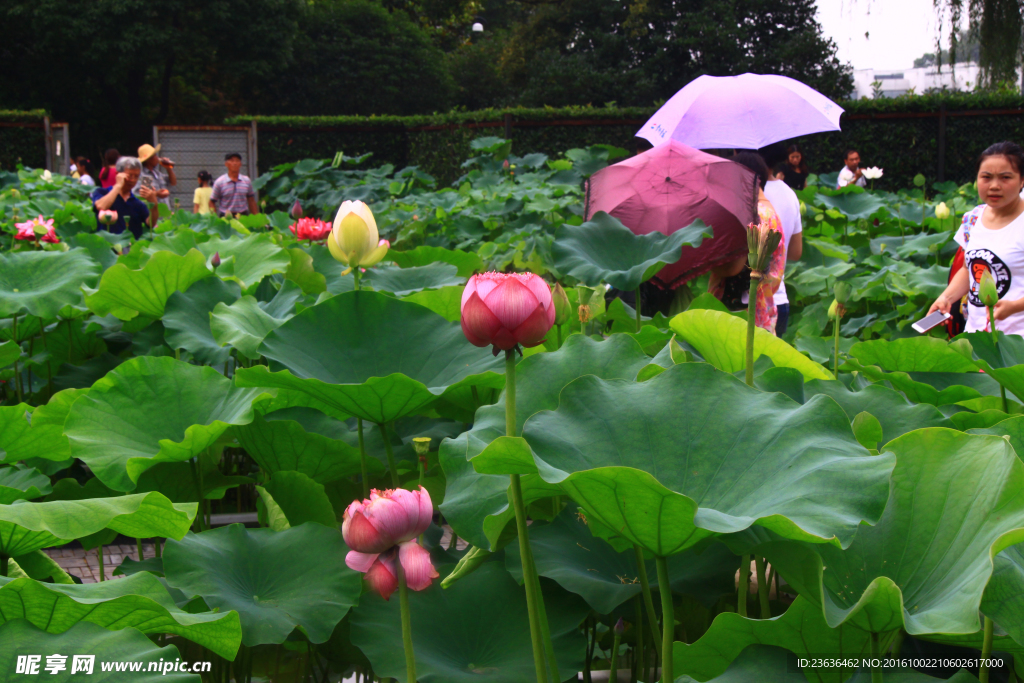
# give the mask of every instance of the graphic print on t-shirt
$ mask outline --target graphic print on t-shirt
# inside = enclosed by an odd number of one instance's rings
[[[1012,278],[1010,270],[1002,259],[988,249],[975,249],[967,252],[966,259],[970,279],[969,304],[980,307],[984,305],[978,296],[980,280],[985,270],[990,270],[995,280],[997,290],[1000,300],[1011,287]]]

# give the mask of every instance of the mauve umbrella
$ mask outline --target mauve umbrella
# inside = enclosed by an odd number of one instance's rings
[[[708,154],[673,141],[664,144],[596,172],[588,181],[586,199],[586,219],[602,210],[617,218],[637,235],[658,231],[667,235],[700,219],[713,228],[714,237],[696,248],[684,246],[680,260],[662,269],[653,279],[663,288],[673,288],[708,271],[715,266],[747,254],[745,226],[757,220],[758,181],[755,174],[747,168],[730,160]]]
[[[840,130],[839,121],[844,110],[833,101],[801,82],[785,76],[746,73],[738,76],[720,77],[700,76],[679,91],[658,110],[636,134],[657,146],[671,139],[698,149],[759,149],[773,143],[812,133]]]

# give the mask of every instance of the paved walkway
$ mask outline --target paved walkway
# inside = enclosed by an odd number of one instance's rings
[[[100,577],[98,553],[96,549],[87,551],[80,548],[70,549],[56,549],[52,548],[45,551],[53,559],[69,574],[76,576],[81,579],[83,583],[91,583],[98,582]],[[122,576],[112,576],[113,571],[127,558],[138,560],[138,552],[135,544],[105,545],[104,550],[104,575],[107,580],[124,578]],[[154,546],[150,544],[143,544],[143,552],[144,558],[152,558],[155,553]]]

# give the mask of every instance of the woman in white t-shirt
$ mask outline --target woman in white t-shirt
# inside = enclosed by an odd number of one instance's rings
[[[1024,335],[1024,202],[1020,195],[1024,185],[1024,149],[1012,142],[1002,142],[990,146],[980,157],[977,178],[978,193],[984,203],[966,216],[954,239],[965,249],[965,266],[955,274],[949,285],[930,308],[929,313],[939,309],[948,313],[966,294],[968,298],[966,332],[990,330],[986,309],[978,297],[978,288],[981,276],[988,269],[994,276],[1000,299],[994,309],[997,330],[1010,334]]]

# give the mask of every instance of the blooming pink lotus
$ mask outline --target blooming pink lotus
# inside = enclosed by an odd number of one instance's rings
[[[400,562],[408,587],[415,591],[422,591],[431,585],[432,580],[439,577],[431,562],[429,553],[417,543],[417,536],[425,531],[431,523],[433,507],[429,494],[422,486],[417,492],[400,489],[380,491],[373,489],[369,499],[352,502],[345,511],[342,528],[344,540],[351,549],[346,558],[347,567],[366,575],[366,580],[374,590],[387,600],[398,586],[395,562]]]
[[[36,219],[16,224],[17,232],[14,239],[21,240],[33,240],[56,244],[61,240],[55,235],[54,223],[54,219],[44,220],[40,214]]]
[[[296,238],[300,240],[306,240],[319,241],[327,238],[332,229],[332,225],[322,220],[311,218],[299,218],[296,223],[290,226],[290,230],[295,234]]]
[[[473,344],[481,348],[492,344],[495,352],[515,348],[517,344],[527,347],[540,345],[553,324],[556,314],[550,287],[541,277],[530,273],[506,273],[489,272],[472,276],[466,286],[461,300],[461,319],[462,329],[467,339]]]
[[[118,219],[118,213],[113,210],[100,210],[98,213],[98,220],[101,224],[110,225],[114,224]]]

